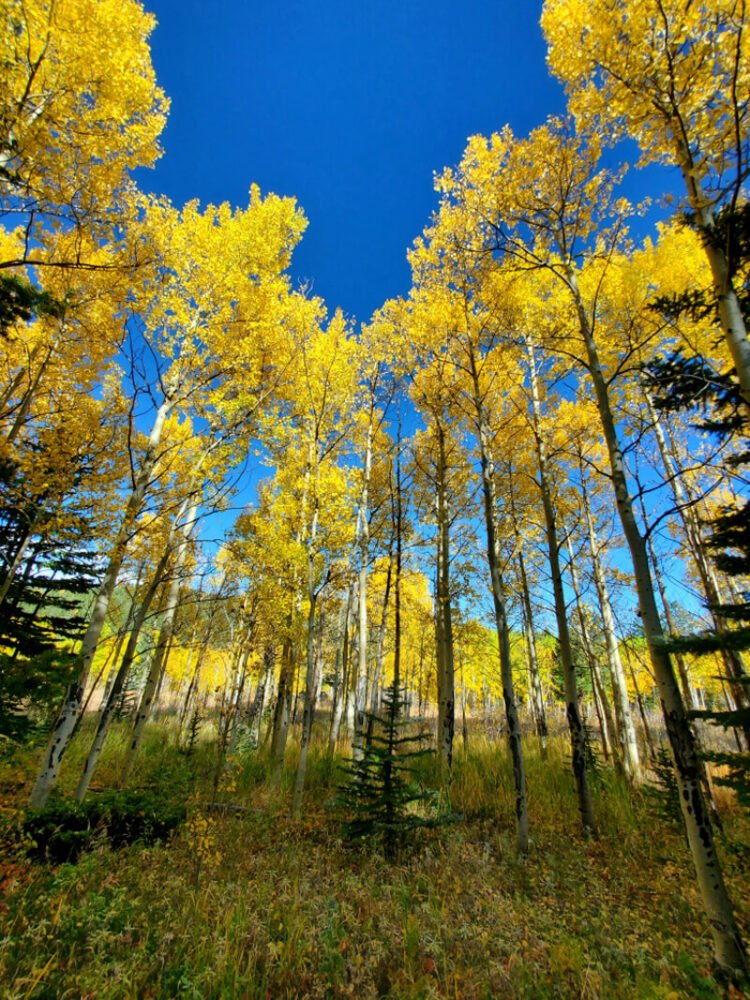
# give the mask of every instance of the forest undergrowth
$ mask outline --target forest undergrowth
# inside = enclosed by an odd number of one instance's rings
[[[457,751],[449,783],[431,807],[452,820],[426,832],[392,865],[371,849],[344,844],[332,800],[342,771],[320,746],[312,749],[302,819],[289,818],[296,750],[294,746],[276,782],[261,749],[231,758],[216,785],[214,745],[205,738],[189,756],[177,749],[165,724],[153,725],[131,785],[150,789],[163,803],[188,801],[187,819],[167,843],[112,850],[102,838],[74,864],[32,863],[19,826],[34,761],[31,754],[6,763],[0,773],[3,813],[0,936],[0,990],[7,999],[186,997],[203,998],[364,997],[549,998],[715,998],[742,995],[713,978],[711,947],[680,826],[656,814],[652,797],[604,770],[595,785],[597,835],[582,836],[564,738],[552,740],[546,760],[529,744],[528,762],[532,840],[529,856],[521,859],[515,847],[512,778],[506,746],[477,735]],[[750,930],[750,825],[727,793],[718,792],[725,832],[719,838],[722,859],[743,930]],[[93,795],[115,785],[125,745],[124,730],[114,734]],[[69,795],[80,749],[75,746],[62,779],[62,791]],[[434,761],[425,760],[419,778],[426,786],[437,786]]]

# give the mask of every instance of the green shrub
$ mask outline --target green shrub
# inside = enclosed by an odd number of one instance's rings
[[[47,860],[53,863],[75,862],[82,851],[90,849],[98,838],[106,839],[112,848],[119,848],[137,841],[148,845],[166,838],[185,819],[185,809],[162,801],[150,793],[123,791],[105,793],[82,802],[57,799],[41,810],[29,812],[23,823],[23,832],[30,842],[28,853],[34,860]]]

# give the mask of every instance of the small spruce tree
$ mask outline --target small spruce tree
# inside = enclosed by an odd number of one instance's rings
[[[341,829],[345,838],[356,843],[368,840],[378,842],[388,860],[393,860],[408,841],[410,835],[416,828],[434,825],[434,821],[418,815],[409,809],[413,804],[432,801],[433,793],[419,786],[414,779],[414,768],[417,761],[426,755],[434,754],[434,749],[424,745],[429,736],[421,730],[408,732],[406,726],[414,727],[414,720],[407,721],[404,714],[406,694],[394,681],[383,696],[383,711],[381,715],[367,714],[371,735],[358,759],[351,760],[345,767],[349,780],[339,788],[336,804],[346,818]]]

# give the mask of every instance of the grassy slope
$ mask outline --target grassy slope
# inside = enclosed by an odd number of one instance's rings
[[[280,787],[271,787],[257,755],[238,761],[223,781],[220,798],[248,808],[242,815],[220,815],[205,808],[212,757],[206,746],[193,764],[194,782],[184,761],[154,728],[136,779],[190,796],[191,819],[169,846],[92,851],[75,866],[31,866],[15,853],[8,834],[0,886],[0,992],[9,998],[244,997],[459,997],[710,998],[724,995],[711,976],[710,946],[680,830],[652,817],[642,794],[631,794],[612,777],[601,783],[595,793],[600,836],[585,840],[579,833],[574,795],[561,740],[544,763],[529,745],[529,783],[533,843],[529,858],[519,860],[514,848],[510,772],[505,749],[478,741],[469,753],[458,753],[449,796],[464,820],[424,835],[416,851],[391,867],[370,851],[345,849],[325,802],[331,795],[333,767],[320,755],[311,759],[307,818],[296,826],[288,818],[293,759]],[[746,931],[750,925],[750,824],[726,802],[722,852],[733,896]],[[5,805],[10,817],[24,764],[2,774]],[[103,785],[113,781],[123,740],[115,738],[99,779]],[[77,760],[71,760],[67,779],[72,782]]]

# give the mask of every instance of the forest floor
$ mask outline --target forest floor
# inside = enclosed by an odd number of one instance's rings
[[[206,998],[383,997],[406,998],[607,998],[612,1000],[741,997],[736,987],[723,987],[712,975],[710,937],[697,894],[684,838],[677,824],[659,815],[652,796],[629,789],[611,773],[595,780],[596,836],[581,833],[564,739],[555,740],[545,761],[529,741],[527,757],[532,843],[529,855],[520,858],[515,846],[511,774],[505,747],[479,738],[457,751],[450,783],[438,801],[443,812],[454,811],[454,821],[421,833],[411,851],[389,864],[373,848],[353,848],[342,842],[338,819],[328,806],[340,776],[337,765],[313,747],[302,820],[289,818],[295,748],[280,782],[271,783],[262,756],[256,750],[234,759],[214,792],[212,746],[203,744],[191,759],[177,752],[163,727],[153,726],[133,781],[156,790],[163,801],[188,800],[188,818],[167,843],[112,850],[101,842],[73,864],[32,863],[24,853],[17,829],[34,761],[32,754],[0,766],[3,821],[0,861],[0,994],[4,998]],[[730,890],[747,940],[750,929],[750,823],[726,793],[720,795],[724,827],[718,843]],[[98,789],[114,784],[125,739],[116,732],[95,781]],[[72,749],[61,786],[69,793],[85,740]]]

